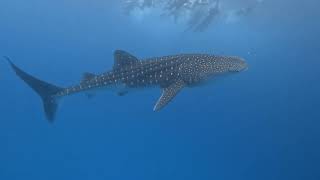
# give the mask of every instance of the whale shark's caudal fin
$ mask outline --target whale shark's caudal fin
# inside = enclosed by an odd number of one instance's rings
[[[5,57],[8,61],[13,69],[17,75],[19,77],[27,84],[42,98],[44,109],[47,119],[51,122],[53,122],[57,108],[58,105],[54,96],[54,95],[63,90],[64,89],[43,81],[36,78],[28,74],[19,68],[14,64],[11,61],[8,57]]]

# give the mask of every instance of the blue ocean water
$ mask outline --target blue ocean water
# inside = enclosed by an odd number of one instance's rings
[[[53,124],[47,122],[44,115],[40,98],[16,76],[5,61],[0,61],[0,143],[0,180],[27,179],[37,180],[76,179],[140,179],[193,179],[224,180],[228,179],[263,180],[303,179],[316,180],[320,179],[320,127],[319,102],[320,83],[319,61],[320,39],[319,2],[315,0],[300,1],[296,0],[268,1],[253,15],[232,23],[218,23],[202,33],[185,32],[183,25],[175,24],[157,16],[139,17],[129,17],[123,14],[118,1],[100,0],[61,0],[51,1],[31,0],[27,1],[11,0],[0,0],[0,55],[9,56],[15,63],[28,72],[42,79],[60,86],[68,86],[79,82],[83,72],[101,73],[113,67],[113,50],[122,49],[142,58],[182,53],[207,53],[242,56],[249,63],[249,70],[236,75],[223,78],[206,86],[186,89],[181,92],[168,107],[157,113],[152,111],[153,106],[160,95],[160,89],[144,90],[130,93],[123,97],[116,96],[114,92],[99,92],[95,98],[89,99],[83,95],[67,97],[61,101],[56,120]]]

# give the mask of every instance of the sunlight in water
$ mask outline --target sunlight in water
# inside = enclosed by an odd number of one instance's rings
[[[166,18],[166,21],[177,23],[175,24],[181,23],[186,26],[186,30],[197,31],[203,31],[207,29],[211,26],[219,21],[230,23],[236,22],[247,16],[252,15],[258,7],[262,4],[263,0],[174,0],[131,0],[127,0],[123,2],[123,6],[126,14],[132,16],[135,20],[140,22],[147,18],[151,16],[153,17],[157,16],[162,18]]]

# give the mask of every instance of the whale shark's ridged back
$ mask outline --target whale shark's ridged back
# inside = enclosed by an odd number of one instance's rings
[[[28,74],[19,68],[14,64],[11,62],[9,58],[5,57],[8,61],[13,69],[17,75],[18,76],[36,92],[42,98],[45,112],[48,120],[51,122],[54,120],[55,113],[57,109],[57,107],[56,98],[53,96],[64,89],[43,81],[36,78]]]

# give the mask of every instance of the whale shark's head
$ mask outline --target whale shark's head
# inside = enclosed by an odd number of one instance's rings
[[[241,58],[237,57],[229,56],[225,56],[203,55],[195,55],[193,56],[186,56],[187,61],[180,67],[182,67],[180,72],[184,80],[189,84],[191,84],[196,83],[209,78],[211,77],[215,77],[221,75],[239,72],[246,70],[248,67],[247,63]]]
[[[207,75],[212,75],[223,74],[231,72],[240,72],[245,70],[248,69],[248,66],[244,59],[240,58],[241,57],[229,56],[208,56],[203,62],[203,64],[206,66],[202,66],[202,71],[207,72]]]
[[[225,59],[225,63],[226,61],[228,68],[226,69],[230,72],[240,72],[248,69],[248,65],[245,61],[245,60],[239,57],[228,57]]]

